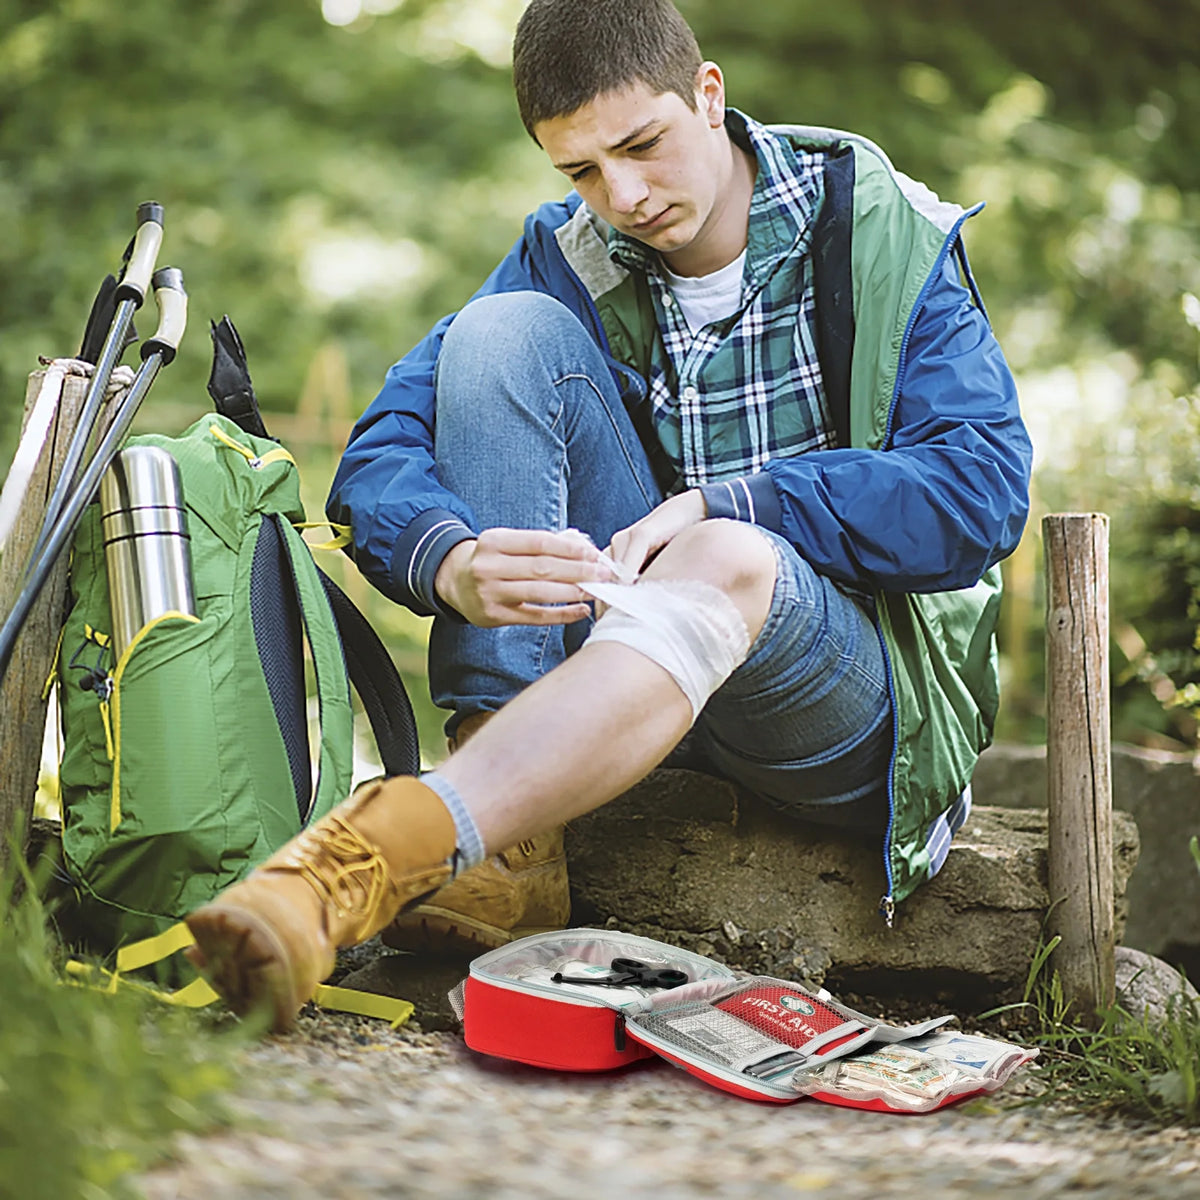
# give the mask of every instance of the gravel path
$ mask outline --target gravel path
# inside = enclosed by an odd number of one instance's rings
[[[714,1196],[768,1200],[805,1194],[862,1200],[899,1196],[984,1197],[1007,1191],[1025,1200],[1055,1197],[1200,1197],[1200,1133],[1092,1119],[1051,1109],[1010,1107],[1037,1080],[1028,1071],[995,1096],[923,1117],[897,1117],[802,1102],[786,1107],[755,1104],[720,1093],[656,1060],[605,1075],[571,1075],[542,1071],[475,1056],[456,1034],[390,1030],[384,1023],[322,1013],[302,1017],[298,1032],[242,1051],[236,1131],[178,1141],[174,1159],[139,1179],[147,1200],[227,1200],[487,1197],[491,1200],[635,1200]]]

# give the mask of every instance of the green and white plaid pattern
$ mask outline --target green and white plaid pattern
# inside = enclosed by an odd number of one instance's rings
[[[647,275],[661,332],[652,349],[649,391],[657,434],[689,487],[758,472],[769,460],[834,446],[835,440],[825,398],[816,348],[813,273],[808,251],[823,188],[823,155],[799,152],[754,121],[732,112],[735,121],[742,120],[759,165],[749,212],[748,245],[738,312],[693,334],[670,293],[656,252],[614,229],[609,235],[609,253],[619,264]]]

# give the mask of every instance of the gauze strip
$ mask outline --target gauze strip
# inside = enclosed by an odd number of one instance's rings
[[[664,668],[678,684],[692,706],[694,721],[709,698],[746,658],[751,640],[739,610],[723,592],[709,584],[693,580],[642,580],[635,585],[612,583],[583,583],[581,588],[609,607],[587,638],[587,644],[608,641],[628,646]]]

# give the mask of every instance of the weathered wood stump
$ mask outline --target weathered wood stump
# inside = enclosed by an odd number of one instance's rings
[[[1115,983],[1115,946],[1112,898],[1112,805],[1108,637],[1108,518],[1102,514],[1060,514],[1045,516],[1042,525],[1046,565],[1047,802],[1049,815],[1049,881],[1052,904],[1049,927],[1061,940],[1051,959],[1067,1000],[1084,1020],[1113,1003]]]
[[[63,555],[54,569],[22,629],[0,691],[0,864],[7,860],[11,832],[18,828],[28,834],[36,792],[48,701],[44,687],[52,669],[62,619],[67,575],[67,554]],[[0,614],[8,615],[19,593],[26,560],[37,537],[53,480],[60,468],[87,390],[89,380],[76,376],[65,377],[58,414],[48,434],[46,446],[31,479],[25,502],[0,561]],[[23,426],[28,421],[45,373],[38,371],[29,377]]]

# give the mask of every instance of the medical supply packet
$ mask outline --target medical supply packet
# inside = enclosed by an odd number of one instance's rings
[[[944,1016],[909,1026],[892,1025],[842,1005],[823,989],[815,992],[790,981],[746,974],[681,948],[613,930],[573,929],[524,938],[473,960],[468,978],[451,995],[468,1046],[480,1052],[557,1070],[604,1071],[653,1054],[719,1088],[747,1098],[787,1104],[803,1098],[899,1112],[924,1111],[997,1086],[1035,1052],[940,1030],[952,1017]],[[900,1046],[920,1046],[922,1069],[904,1070],[910,1059],[886,1057]],[[944,1078],[940,1092],[924,1075],[939,1070]],[[851,1063],[859,1064],[842,1076],[832,1068]],[[885,1079],[888,1069],[903,1080]]]
[[[998,1089],[1017,1069],[1037,1056],[1038,1051],[996,1039],[950,1031],[940,1031],[899,1044],[875,1047],[845,1058],[806,1069],[793,1076],[793,1084],[801,1094],[826,1102],[898,1112],[920,1113],[931,1111],[959,1099]]]

